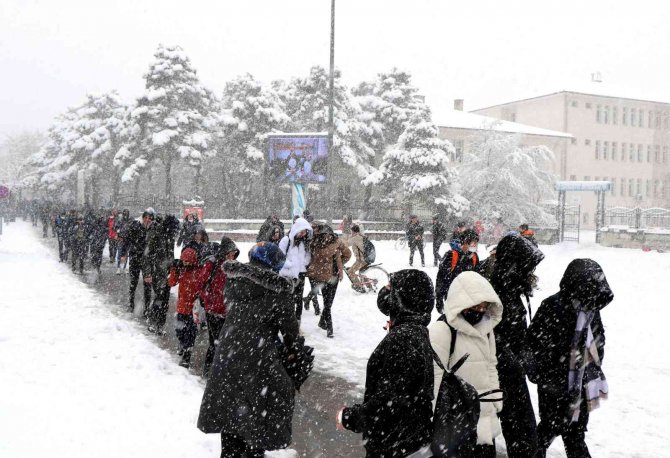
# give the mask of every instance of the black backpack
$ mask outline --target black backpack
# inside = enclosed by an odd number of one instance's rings
[[[496,393],[502,393],[502,390],[492,390],[481,394],[470,384],[466,382],[455,374],[467,359],[470,354],[465,354],[449,369],[445,367],[433,349],[433,357],[438,366],[445,371],[438,392],[433,420],[433,439],[431,445],[431,451],[434,457],[445,457],[468,458],[476,445],[477,437],[477,426],[480,414],[480,402],[498,402],[503,398],[491,399],[481,399],[484,397]],[[457,331],[450,326],[452,332],[450,354],[453,354],[456,339]]]
[[[363,236],[363,256],[364,260],[367,264],[371,264],[375,262],[376,256],[376,250],[374,244],[365,236]]]

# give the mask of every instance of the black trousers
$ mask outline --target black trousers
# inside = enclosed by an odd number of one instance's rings
[[[170,288],[167,284],[167,273],[163,272],[152,275],[152,283],[150,286],[150,291],[153,290],[154,296],[151,306],[147,309],[146,314],[152,324],[160,329],[166,324],[167,313],[169,308]],[[149,300],[151,300],[151,293],[149,293]],[[148,308],[147,302],[144,303]]]
[[[86,245],[84,242],[74,241],[72,243],[72,269],[74,272],[77,268],[77,263],[79,266],[79,271],[83,273],[85,252],[84,252]]]
[[[433,248],[434,266],[438,266],[441,260],[441,255],[440,257],[439,251],[443,242],[442,240],[436,240],[434,241],[433,242]]]
[[[221,458],[262,458],[266,454],[264,450],[253,448],[246,444],[243,438],[238,436],[221,432],[221,441],[222,445]]]
[[[142,269],[142,258],[135,256],[130,258],[129,265],[130,284],[129,289],[129,306],[134,308],[135,297],[135,293],[140,277]],[[142,281],[144,289],[144,302],[145,310],[147,310],[151,302],[151,285],[144,283],[142,277]]]
[[[104,248],[105,242],[97,241],[91,244],[91,263],[92,267],[99,270],[101,266],[102,262]]]
[[[116,260],[116,255],[118,248],[118,240],[109,239],[109,244],[108,246],[110,263]]]
[[[189,350],[194,346],[197,334],[197,327],[193,319],[193,314],[176,314],[176,334],[182,349]]]
[[[332,317],[331,311],[338,285],[337,281],[336,283],[330,284],[332,283],[325,283],[322,289],[323,303],[323,309],[320,320],[325,326],[326,330],[331,333],[333,332],[333,328]]]
[[[221,331],[225,322],[225,317],[214,315],[207,313],[206,316],[208,333],[209,335],[209,346],[206,353],[203,374],[206,378],[208,376],[212,365],[216,349],[217,348]]]
[[[495,441],[494,444],[490,445],[483,444],[475,445],[474,450],[473,448],[469,457],[472,458],[495,458],[496,454]]]
[[[573,423],[567,417],[568,408],[570,403],[570,399],[567,393],[547,390],[538,385],[538,394],[540,421],[538,428],[538,439],[539,445],[538,458],[545,458],[546,450],[557,436],[562,436],[567,458],[587,458],[591,456],[585,441],[585,434],[589,418],[588,408],[584,395],[583,397],[578,420]]]
[[[59,256],[59,260],[65,262],[67,261],[69,252],[69,248],[68,244],[63,237],[58,237]]]
[[[517,357],[510,350],[503,350],[498,359],[498,371],[500,387],[505,392],[505,402],[499,416],[501,423],[503,435],[506,443],[509,458],[535,458],[538,447],[537,430],[535,417],[531,402],[524,371]]]
[[[424,248],[423,241],[419,240],[420,241],[414,240],[416,241],[411,241],[408,243],[410,250],[410,255],[409,262],[411,266],[413,263],[414,254],[415,250],[418,250],[421,258],[421,261],[422,265],[425,264],[424,252]]]
[[[296,320],[300,321],[302,313],[303,305],[303,295],[305,283],[306,273],[300,273],[299,275],[298,282],[295,287],[293,293],[293,300],[295,311]]]

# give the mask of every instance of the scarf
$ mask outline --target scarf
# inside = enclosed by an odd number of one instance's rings
[[[576,422],[580,415],[582,396],[586,396],[588,412],[598,408],[600,399],[606,400],[608,393],[608,385],[604,374],[601,368],[601,364],[597,349],[597,339],[594,339],[591,326],[595,311],[587,311],[579,310],[575,332],[571,346],[568,380],[569,393],[571,400],[569,412],[571,417],[571,422]]]

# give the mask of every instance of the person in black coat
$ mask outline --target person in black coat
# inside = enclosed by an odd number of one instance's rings
[[[495,332],[500,386],[505,394],[505,401],[500,416],[502,429],[510,458],[534,458],[537,450],[537,427],[525,376],[526,333],[527,327],[526,312],[522,299],[522,295],[528,301],[534,287],[536,279],[533,273],[536,267],[544,257],[541,251],[527,240],[517,234],[509,234],[501,239],[497,246],[495,267],[490,281],[503,305],[503,317]]]
[[[281,231],[283,238],[284,230],[284,224],[279,218],[277,214],[273,213],[273,214],[267,217],[267,218],[260,228],[256,238],[256,242],[268,241],[269,239],[270,232],[273,227],[279,227]]]
[[[292,303],[292,283],[276,274],[284,262],[284,255],[275,244],[257,244],[250,251],[250,262],[246,264],[228,260],[223,266],[227,278],[225,298],[228,311],[203,397],[197,427],[205,433],[220,433],[222,438],[222,457],[262,457],[264,451],[285,448],[291,443],[295,385],[284,367],[277,342],[279,333],[283,336],[283,345],[291,348],[299,330]]]
[[[142,215],[142,222],[131,220],[122,230],[120,235],[123,240],[121,248],[121,264],[125,264],[126,259],[130,257],[129,266],[130,283],[129,290],[129,299],[128,308],[131,313],[134,311],[135,301],[135,293],[143,266],[142,260],[146,245],[147,228],[154,219],[154,211],[148,208]],[[148,310],[151,300],[151,284],[143,282],[144,288],[144,302],[145,310]]]
[[[204,227],[199,220],[197,215],[194,213],[189,213],[185,218],[178,236],[177,241],[177,245],[184,247],[195,238],[195,236],[199,230],[204,228]]]
[[[432,282],[426,273],[417,270],[409,269],[390,274],[390,284],[380,290],[377,303],[380,311],[391,318],[389,333],[380,343],[371,355],[367,365],[366,386],[363,403],[344,408],[338,415],[338,425],[357,433],[362,433],[368,457],[405,457],[429,445],[432,437],[432,406],[434,378],[433,369],[433,354],[426,326],[429,324],[434,301]]]
[[[538,387],[540,422],[538,426],[539,452],[537,458],[544,458],[548,447],[556,436],[561,435],[568,458],[584,458],[590,455],[584,439],[589,417],[588,396],[585,389],[591,370],[587,365],[581,390],[571,393],[569,386],[570,358],[576,331],[579,312],[592,313],[591,329],[593,346],[596,350],[600,366],[604,357],[605,333],[599,311],[613,301],[613,294],[600,266],[592,259],[575,259],[568,266],[560,283],[560,291],[543,301],[529,327],[527,342],[532,361],[529,377]],[[576,421],[570,421],[571,404],[580,406]]]
[[[436,280],[435,295],[436,293],[436,308],[438,312],[444,313],[444,301],[447,297],[450,286],[454,279],[461,273],[465,271],[474,271],[479,273],[480,269],[480,264],[477,252],[479,237],[475,231],[470,229],[460,233],[457,247],[448,251],[440,264]]]
[[[89,234],[91,258],[91,265],[99,274],[103,256],[104,247],[108,239],[108,230],[105,212],[101,210],[97,215],[93,215],[89,223]]]
[[[425,266],[424,251],[423,252],[424,244],[423,245],[424,228],[420,223],[417,215],[410,215],[409,220],[406,226],[406,237],[410,251],[409,266],[413,265],[414,252],[418,249],[421,259],[421,263],[422,267]]]
[[[151,332],[161,334],[166,321],[170,294],[170,288],[167,283],[169,269],[174,259],[174,231],[161,215],[156,215],[154,219],[146,228],[146,243],[144,252],[142,256],[142,272],[144,283],[150,285],[154,292],[154,299],[149,309],[146,301],[144,314],[148,317],[151,324],[148,328]]]
[[[440,216],[436,214],[433,216],[432,223],[433,249],[434,262],[434,266],[438,266],[440,262],[441,258],[439,251],[442,244],[446,240],[448,236],[448,232],[445,225],[439,220]]]

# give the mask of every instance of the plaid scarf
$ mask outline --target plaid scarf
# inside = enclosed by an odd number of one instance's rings
[[[571,398],[570,408],[571,422],[576,422],[579,417],[583,393],[586,397],[588,411],[598,408],[600,399],[606,400],[608,393],[608,385],[604,374],[601,368],[601,364],[597,349],[597,339],[594,339],[591,326],[595,311],[588,311],[578,310],[577,323],[571,346],[569,371],[568,378],[569,394]]]

